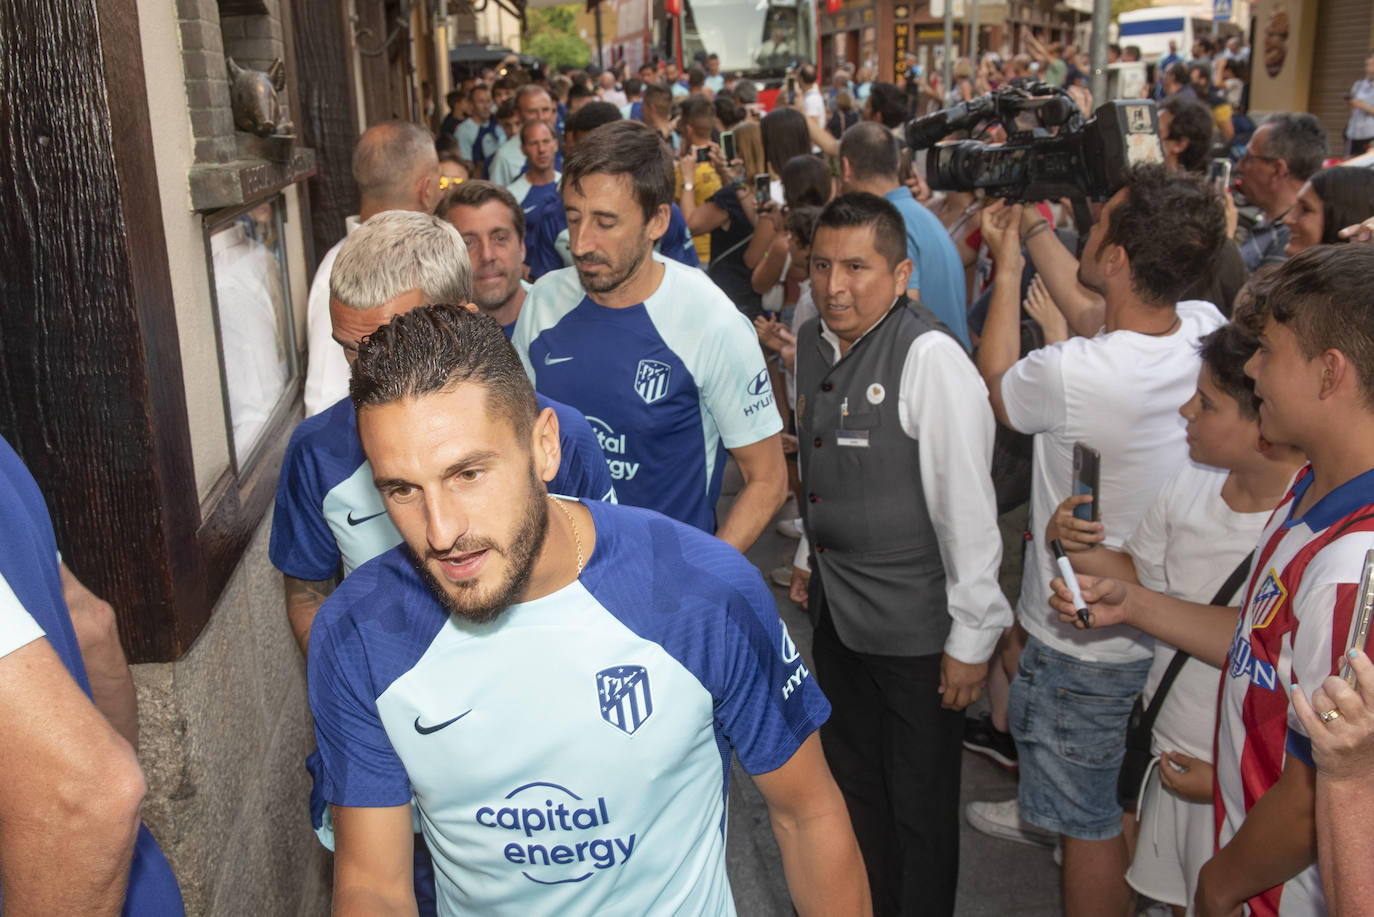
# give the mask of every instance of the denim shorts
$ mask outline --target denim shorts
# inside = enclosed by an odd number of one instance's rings
[[[1032,635],[1020,657],[1018,672],[1010,687],[1009,721],[1018,752],[1020,815],[1029,824],[1077,839],[1102,841],[1120,834],[1122,810],[1117,800],[1117,779],[1124,753],[1125,730],[1132,706],[1142,690],[1152,660],[1148,657],[1134,662],[1113,664],[1086,662],[1053,650]]]

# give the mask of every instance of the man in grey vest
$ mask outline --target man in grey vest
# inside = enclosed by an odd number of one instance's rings
[[[958,341],[927,309],[904,295],[912,269],[903,221],[894,205],[873,194],[852,191],[833,200],[820,215],[811,252],[811,286],[820,315],[799,329],[797,348],[798,421],[806,529],[813,567],[808,604],[813,621],[816,676],[835,709],[821,736],[826,756],[845,797],[867,866],[876,915],[952,915],[957,881],[962,709],[980,696],[999,633],[1013,618],[996,578],[1001,553],[990,470],[994,425],[983,382]]]

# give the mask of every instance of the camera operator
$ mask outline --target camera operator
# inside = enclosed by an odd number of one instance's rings
[[[1224,322],[1211,303],[1177,300],[1189,280],[1207,271],[1226,231],[1222,201],[1194,176],[1174,174],[1157,165],[1133,168],[1125,186],[1110,198],[1088,237],[1078,275],[1086,288],[1103,296],[1105,325],[1093,337],[1078,337],[1036,350],[1019,362],[1023,207],[999,202],[985,211],[982,229],[999,267],[977,361],[998,420],[1019,432],[1033,434],[1031,532],[1044,532],[1058,502],[1070,493],[1074,445],[1081,441],[1101,453],[1098,505],[1107,506],[1105,543],[1116,548],[1137,525],[1162,483],[1187,459],[1185,436],[1176,408],[1192,394],[1199,369],[1198,339]],[[1127,716],[1150,668],[1150,642],[1122,630],[1098,632],[1093,640],[1046,614],[1043,603],[1056,565],[1042,538],[1030,541],[1017,617],[1030,636],[1010,691],[1011,722],[1020,764],[1019,811],[1024,822],[1064,837],[1064,903],[1067,916],[1124,912],[1129,893],[1124,880],[1126,853],[1116,792]],[[1047,235],[1037,216],[1028,236]]]

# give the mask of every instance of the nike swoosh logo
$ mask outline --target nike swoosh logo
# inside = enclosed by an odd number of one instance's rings
[[[351,526],[357,526],[377,517],[385,514],[385,509],[384,511],[360,518],[355,519],[350,511],[347,517],[347,523]]]
[[[564,362],[570,361],[576,358],[571,357],[565,357],[553,358],[550,354],[546,354],[544,361],[544,365],[549,366],[555,365]]]
[[[472,710],[470,709],[447,721],[430,726],[422,726],[420,722],[420,718],[417,716],[414,722],[414,727],[417,733],[424,735],[428,735],[443,729],[467,715]]]

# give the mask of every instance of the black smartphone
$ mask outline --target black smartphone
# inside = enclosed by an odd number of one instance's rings
[[[771,197],[771,176],[767,173],[759,173],[754,176],[754,194],[756,205],[761,206],[767,203]]]
[[[696,163],[709,163],[709,148],[701,147],[696,150]]]
[[[1209,161],[1207,172],[1207,184],[1221,194],[1225,194],[1230,184],[1232,165],[1229,159],[1217,158]]]
[[[786,76],[785,85],[786,100],[789,105],[794,104],[796,99],[796,81],[794,76],[790,74]]]
[[[726,131],[721,133],[720,138],[720,145],[723,157],[728,164],[734,161],[737,155],[735,137],[733,131]]]
[[[1091,494],[1093,498],[1092,502],[1074,507],[1074,516],[1084,521],[1099,522],[1099,514],[1100,452],[1078,441],[1074,446],[1073,461],[1073,495]]]

